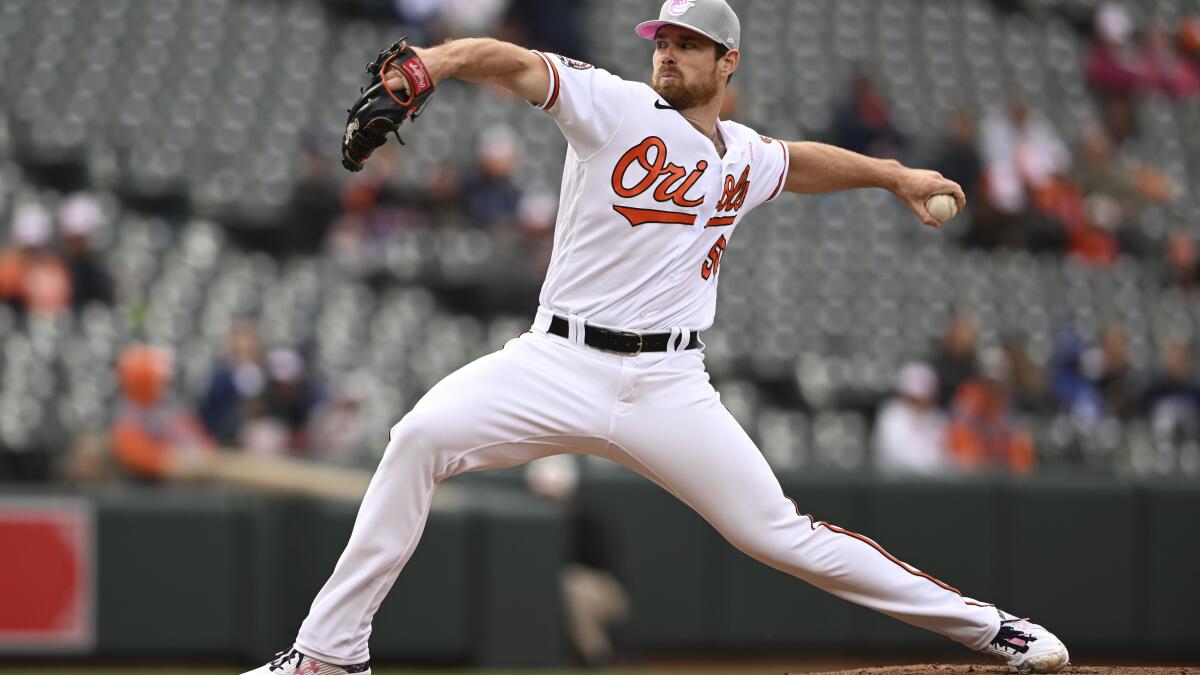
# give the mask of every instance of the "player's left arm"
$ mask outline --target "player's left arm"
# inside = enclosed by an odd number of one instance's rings
[[[924,203],[932,196],[942,194],[953,195],[960,211],[965,207],[966,199],[961,187],[956,183],[933,171],[905,167],[897,161],[869,157],[838,147],[816,142],[788,142],[788,166],[784,186],[785,191],[806,194],[814,194],[861,188],[883,188],[890,191],[916,214],[922,222],[933,227],[940,227],[941,223],[928,212]]]

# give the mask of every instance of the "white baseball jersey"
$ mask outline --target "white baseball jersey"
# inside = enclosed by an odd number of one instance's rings
[[[728,150],[722,158],[711,141],[645,84],[626,81],[602,69],[557,55],[537,53],[550,71],[550,87],[540,106],[556,122],[569,143],[563,173],[553,255],[540,298],[540,305],[560,314],[581,316],[589,323],[632,330],[663,331],[676,327],[697,331],[710,327],[714,319],[720,258],[741,218],[759,204],[772,200],[781,192],[789,163],[787,146],[732,121],[718,121],[718,128]]]

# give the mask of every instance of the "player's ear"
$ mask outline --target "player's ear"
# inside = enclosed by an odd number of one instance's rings
[[[740,52],[737,50],[731,50],[721,58],[720,75],[727,77],[735,72],[740,62]]]

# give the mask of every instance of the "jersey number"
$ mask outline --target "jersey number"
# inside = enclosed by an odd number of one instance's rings
[[[702,262],[701,271],[701,275],[703,279],[707,280],[716,275],[717,275],[721,256],[727,245],[727,240],[725,236],[721,235],[708,253],[707,258]]]

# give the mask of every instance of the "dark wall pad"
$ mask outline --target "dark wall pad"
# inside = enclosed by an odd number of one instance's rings
[[[1137,558],[1146,554],[1137,545],[1135,508],[1137,504],[1133,487],[1110,480],[1076,479],[1069,481],[1040,479],[1014,485],[1003,513],[1008,515],[1001,523],[1009,528],[1006,560],[1008,590],[1003,594],[1007,610],[1047,625],[1072,649],[1116,650],[1133,645],[1137,617],[1136,586],[1139,582]]]

